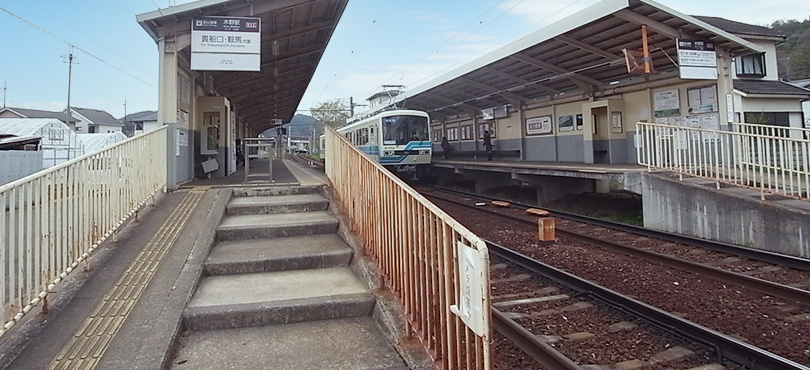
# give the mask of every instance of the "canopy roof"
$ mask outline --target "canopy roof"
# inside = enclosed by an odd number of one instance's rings
[[[137,20],[156,42],[162,37],[190,35],[192,18],[198,16],[232,16],[261,18],[261,72],[212,71],[198,74],[204,85],[209,77],[212,82],[213,92],[228,98],[248,124],[260,132],[272,126],[270,119],[279,118],[286,122],[291,120],[349,0],[202,0],[136,16]],[[180,52],[187,60],[190,53],[189,47]]]
[[[82,141],[85,149],[85,153],[88,153],[97,151],[112,145],[116,143],[127,139],[126,135],[119,131],[120,132],[108,133],[100,133],[78,134],[79,139]]]
[[[427,111],[435,116],[468,116],[482,109],[509,104],[522,104],[573,98],[601,97],[629,86],[678,77],[678,72],[672,59],[677,57],[676,38],[694,39],[710,41],[734,55],[765,52],[760,47],[720,28],[691,16],[685,15],[649,0],[605,0],[540,30],[398,96],[395,103],[400,107]],[[622,49],[642,49],[641,25],[646,25],[652,58],[657,74],[645,76],[628,74]]]

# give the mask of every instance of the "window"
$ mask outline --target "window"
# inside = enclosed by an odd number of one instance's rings
[[[765,77],[765,67],[764,54],[753,54],[751,55],[747,55],[735,58],[735,71],[738,76],[761,77]]]
[[[442,140],[443,135],[442,134],[442,130],[440,129],[434,129],[433,132],[433,142],[441,142]]]
[[[744,112],[744,122],[752,124],[768,124],[778,126],[782,126],[786,127],[790,126],[789,121],[789,112]]]
[[[419,116],[400,115],[396,116],[382,117],[382,125],[384,141],[384,145],[404,145],[411,141],[425,141],[429,140],[429,127],[427,118]]]

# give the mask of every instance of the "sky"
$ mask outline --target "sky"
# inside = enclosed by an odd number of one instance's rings
[[[8,107],[62,111],[67,106],[69,65],[67,60],[73,46],[74,63],[70,75],[70,106],[105,110],[118,119],[128,113],[157,109],[158,52],[156,44],[135,20],[136,15],[190,2],[181,0],[87,0],[75,1],[53,0],[0,0],[0,93]],[[414,88],[498,48],[598,2],[589,0],[350,0],[298,109],[303,115],[322,102],[353,97],[355,103],[365,103],[365,99],[382,89],[381,85],[404,85],[405,89]],[[659,4],[689,15],[717,16],[751,24],[768,25],[777,20],[810,19],[810,0],[718,0],[710,2],[697,0],[660,0]]]

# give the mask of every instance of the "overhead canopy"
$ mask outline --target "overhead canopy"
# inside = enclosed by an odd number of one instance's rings
[[[278,118],[287,123],[291,120],[349,0],[202,0],[136,16],[137,20],[156,42],[165,36],[187,37],[191,32],[192,18],[199,16],[261,17],[261,72],[243,72],[227,71],[205,72],[201,79],[204,85],[212,81],[213,91],[228,98],[245,122],[260,132],[272,126],[271,119]],[[185,60],[189,60],[190,51],[188,47],[180,51]]]
[[[508,104],[514,105],[571,98],[599,97],[620,88],[647,82],[678,77],[678,72],[673,60],[677,57],[676,38],[709,40],[733,55],[765,52],[760,47],[697,18],[685,15],[649,0],[605,0],[582,11],[527,36],[397,97],[396,104],[401,107],[427,111],[435,116],[468,116],[481,109]],[[646,24],[652,60],[658,74],[646,76],[628,75],[622,49],[642,49],[640,28]]]

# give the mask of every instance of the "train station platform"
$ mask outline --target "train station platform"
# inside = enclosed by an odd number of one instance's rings
[[[374,272],[352,253],[357,250],[323,188],[325,177],[306,165],[286,159],[274,162],[274,183],[245,183],[239,172],[227,179],[205,179],[187,184],[156,199],[104,244],[48,297],[47,312],[39,305],[0,340],[0,368],[11,369],[267,369],[398,369],[421,368],[413,364],[420,355],[398,347],[396,305],[374,296]]]

